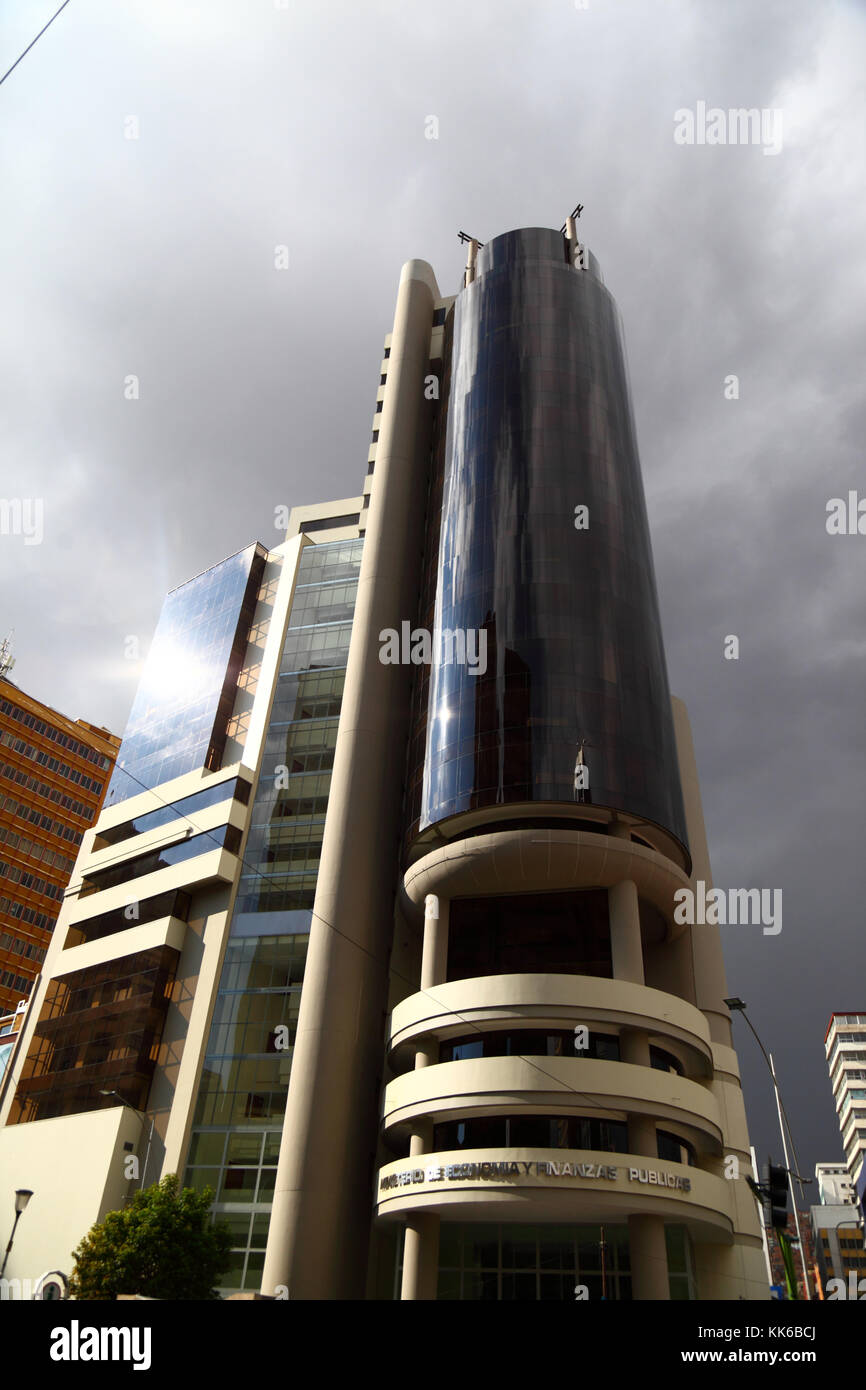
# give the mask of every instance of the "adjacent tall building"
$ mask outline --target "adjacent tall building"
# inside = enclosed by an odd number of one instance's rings
[[[810,1223],[816,1258],[815,1271],[822,1291],[826,1297],[829,1279],[842,1279],[847,1295],[852,1275],[856,1284],[866,1276],[866,1250],[864,1246],[863,1213],[857,1201],[856,1191],[845,1165],[825,1163],[815,1167],[819,1202],[810,1208]]]
[[[825,1050],[846,1160],[847,1174],[861,1208],[861,1214],[866,1215],[866,1013],[832,1013],[825,1037]]]
[[[616,308],[570,218],[565,233],[523,229],[471,247],[462,292],[443,297],[426,262],[405,265],[384,356],[363,496],[293,511],[279,546],[253,545],[168,595],[101,819],[85,844],[24,1044],[25,1062],[1,1117],[0,1157],[21,1184],[51,1206],[55,1228],[37,1252],[17,1236],[14,1258],[65,1269],[74,1241],[133,1185],[171,1171],[213,1191],[237,1241],[225,1288],[294,1299],[736,1299],[768,1296],[755,1204],[748,1189],[749,1146],[717,927],[682,924],[674,896],[711,882],[694,755],[685,710],[668,689],[646,513]],[[67,1153],[63,1211],[44,1153]]]
[[[4,675],[0,675],[0,1013],[15,1009],[20,1001],[29,997],[40,970],[84,833],[94,823],[102,805],[120,741],[107,730],[81,720],[72,720],[19,689]],[[6,643],[0,651],[0,672],[11,670],[12,660],[3,657]]]

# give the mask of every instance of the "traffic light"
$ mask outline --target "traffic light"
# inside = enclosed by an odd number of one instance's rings
[[[786,1168],[769,1163],[768,1168],[767,1180],[768,1194],[768,1203],[770,1210],[770,1225],[777,1230],[787,1230],[788,1182],[788,1173]]]

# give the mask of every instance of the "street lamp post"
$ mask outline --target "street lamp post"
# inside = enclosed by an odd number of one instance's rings
[[[807,1299],[811,1300],[813,1295],[808,1273],[805,1248],[802,1236],[785,1131],[786,1123],[772,1055],[767,1053],[755,1029],[747,1015],[745,1002],[736,997],[724,1000],[725,1004],[733,1011],[741,1013],[754,1036],[767,1063],[772,1079],[782,1142],[785,1166],[788,1172],[789,1185],[794,1211],[794,1216]],[[797,1175],[802,1194],[802,1179],[797,1166]],[[794,1157],[796,1163],[796,1151]],[[791,1143],[793,1148],[793,1137]]]
[[[12,1230],[6,1249],[0,1273],[0,1279],[4,1275],[8,1257],[12,1247],[17,1225],[21,1215],[26,1208],[33,1194],[32,1190],[24,1189],[17,1189],[16,1193],[15,1208],[15,1219]]]
[[[100,1090],[100,1094],[104,1096],[114,1096],[126,1107],[132,1109],[141,1119],[147,1119],[147,1115],[136,1108],[115,1090]],[[144,1164],[140,1185],[140,1190],[143,1190],[145,1177],[147,1171],[155,1121],[155,1116],[151,1118],[150,1128]]]

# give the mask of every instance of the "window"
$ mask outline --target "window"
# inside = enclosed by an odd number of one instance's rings
[[[456,980],[500,974],[535,973],[579,974],[607,978],[612,977],[607,894],[606,890],[590,890],[567,893],[457,899],[451,905],[447,979]]]
[[[473,1301],[561,1301],[574,1303],[576,1285],[585,1285],[591,1300],[631,1300],[631,1284],[628,1233],[626,1225],[585,1226],[581,1227],[442,1223],[437,1299]],[[398,1243],[393,1297],[399,1297],[402,1241]]]
[[[696,1166],[696,1158],[695,1151],[692,1145],[675,1134],[659,1129],[657,1133],[657,1154],[660,1159],[672,1162]]]
[[[329,518],[325,518],[302,522],[300,526],[302,534],[310,534],[319,531],[351,526],[356,526],[359,520],[359,514],[354,514]]]
[[[439,1061],[444,1062],[483,1057],[520,1056],[567,1056],[618,1061],[620,1057],[619,1040],[615,1034],[590,1033],[588,1049],[576,1051],[574,1032],[524,1029],[470,1034],[445,1041],[440,1045]]]
[[[434,1126],[434,1152],[446,1152],[457,1149],[516,1148],[526,1147],[601,1151],[628,1153],[627,1126],[625,1121],[602,1120],[574,1115],[515,1115],[511,1116],[474,1117],[458,1121],[450,1121]]]
[[[80,898],[98,892],[223,847],[231,854],[237,854],[243,833],[234,826],[224,825],[211,831],[180,840],[176,843],[161,849],[156,849],[128,860],[119,865],[94,872],[83,879]]]
[[[216,784],[182,799],[146,813],[132,820],[100,832],[94,839],[94,850],[118,843],[219,803],[224,800],[235,799],[244,805],[248,804],[251,787],[245,779],[235,779]]]
[[[685,1076],[683,1064],[672,1054],[656,1046],[650,1045],[650,1063],[653,1068],[675,1073],[680,1076]]]

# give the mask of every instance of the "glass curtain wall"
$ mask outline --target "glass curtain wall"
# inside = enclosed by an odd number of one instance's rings
[[[259,1289],[263,1265],[339,717],[363,540],[307,546],[302,554],[253,809],[240,882],[199,1089],[184,1185],[215,1190],[214,1215],[229,1222],[236,1237],[231,1266],[221,1283],[222,1293]]]

